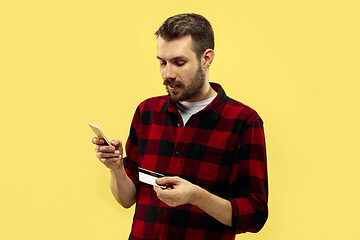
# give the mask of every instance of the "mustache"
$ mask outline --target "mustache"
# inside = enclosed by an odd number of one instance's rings
[[[182,86],[183,85],[182,82],[171,79],[166,79],[163,83],[163,85],[167,86],[171,84],[172,85],[178,86]]]

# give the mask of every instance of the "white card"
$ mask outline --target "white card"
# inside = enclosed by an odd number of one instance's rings
[[[166,186],[161,186],[157,184],[156,185],[155,179],[157,178],[164,177],[164,175],[162,174],[147,170],[139,167],[138,169],[139,171],[139,180],[144,183],[152,185],[161,187],[162,188],[166,188]]]

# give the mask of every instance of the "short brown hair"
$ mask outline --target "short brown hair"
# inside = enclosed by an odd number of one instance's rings
[[[181,14],[170,17],[162,24],[155,34],[157,37],[161,36],[164,40],[168,41],[185,36],[190,35],[193,41],[193,50],[199,60],[206,49],[214,49],[214,34],[211,25],[208,20],[204,17],[198,14],[190,13]]]

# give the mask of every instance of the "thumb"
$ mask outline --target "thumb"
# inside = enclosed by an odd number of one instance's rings
[[[122,148],[122,142],[120,140],[116,139],[112,140],[109,142],[117,149]]]
[[[179,181],[178,177],[163,177],[159,178],[155,179],[155,180],[158,185],[174,185],[178,183]]]

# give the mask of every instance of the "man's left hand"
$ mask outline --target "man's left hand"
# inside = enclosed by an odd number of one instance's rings
[[[164,177],[156,179],[156,184],[163,186],[170,186],[166,188],[161,188],[157,186],[152,187],[156,193],[158,198],[169,206],[174,207],[186,204],[194,204],[193,201],[195,195],[197,191],[198,186],[195,185],[179,177]]]

